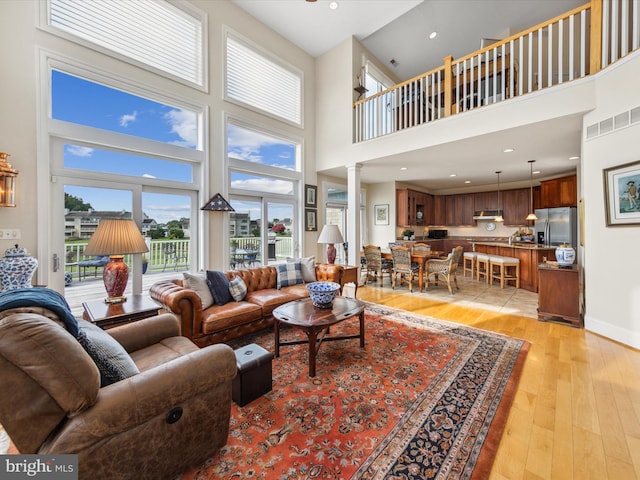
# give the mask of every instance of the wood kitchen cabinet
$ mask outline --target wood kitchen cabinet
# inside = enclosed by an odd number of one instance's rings
[[[521,189],[507,190],[503,192],[503,206],[504,226],[528,226],[532,225],[532,222],[526,220],[527,215],[529,214],[531,209],[530,202],[530,189],[528,188]]]
[[[475,211],[479,211],[496,210],[499,208],[498,197],[498,192],[478,192],[474,194],[474,207]]]
[[[474,208],[474,194],[460,194],[456,195],[445,195],[445,226],[474,226],[476,223],[473,218]]]
[[[446,196],[438,195],[433,197],[433,220],[431,226],[446,226]]]
[[[428,212],[428,207],[427,202],[429,195],[425,193],[410,189],[398,189],[396,192],[396,225],[405,227],[414,226],[422,226],[427,225],[428,218],[431,216],[431,212]]]
[[[577,206],[577,176],[574,175],[566,177],[558,178],[541,182],[540,189],[540,201],[542,208],[548,208],[570,206]]]
[[[582,317],[580,309],[579,276],[578,267],[574,265],[570,267],[558,267],[545,264],[540,264],[538,270],[539,275],[538,316],[539,320],[557,319],[566,321],[572,325],[579,327],[583,325]]]

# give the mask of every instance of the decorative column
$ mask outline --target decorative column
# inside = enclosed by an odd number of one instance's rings
[[[348,246],[347,257],[347,264],[358,267],[360,266],[360,253],[361,249],[360,236],[360,207],[361,209],[360,196],[361,185],[360,176],[361,164],[356,164],[352,166],[347,166],[348,176],[348,192],[347,237]]]

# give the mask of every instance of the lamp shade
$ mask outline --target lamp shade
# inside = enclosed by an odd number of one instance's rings
[[[336,250],[334,246],[335,243],[343,243],[344,240],[340,231],[337,225],[324,225],[324,226],[318,239],[318,243],[323,243],[328,244],[327,251],[327,262],[332,265],[335,261],[336,255]]]
[[[87,246],[84,251],[84,255],[118,255],[144,253],[149,251],[140,231],[134,221],[129,219],[102,219],[95,232],[89,241]]]
[[[103,280],[108,297],[104,300],[108,303],[118,303],[126,301],[124,294],[128,280],[129,270],[123,258],[125,254],[135,254],[149,252],[148,248],[135,222],[130,219],[102,219],[84,251],[84,255],[110,255],[109,261],[106,265],[103,272]]]
[[[331,244],[344,243],[343,237],[337,225],[324,225],[320,235],[318,239],[318,243]]]

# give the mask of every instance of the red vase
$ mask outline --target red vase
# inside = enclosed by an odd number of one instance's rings
[[[128,267],[123,260],[123,255],[112,255],[109,262],[105,267],[103,273],[103,280],[109,299],[122,297],[127,285],[129,273]]]
[[[330,265],[335,263],[336,255],[336,249],[334,245],[332,244],[328,244],[327,251],[327,261]]]

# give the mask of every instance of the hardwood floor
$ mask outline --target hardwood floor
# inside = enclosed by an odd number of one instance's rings
[[[357,298],[528,340],[531,345],[522,376],[491,474],[490,479],[556,479],[567,480],[600,479],[623,480],[640,478],[640,352],[578,328],[550,322],[540,322],[528,306],[520,310],[518,299],[522,293],[512,287],[501,292],[499,287],[483,287],[473,280],[459,279],[461,289],[455,296],[441,294],[442,286],[427,293],[408,293],[407,288],[397,289],[369,285],[358,287]],[[482,297],[508,296],[510,300],[502,306],[483,304]],[[469,289],[482,289],[485,293],[470,300]],[[523,302],[528,304],[535,295],[526,291]]]

